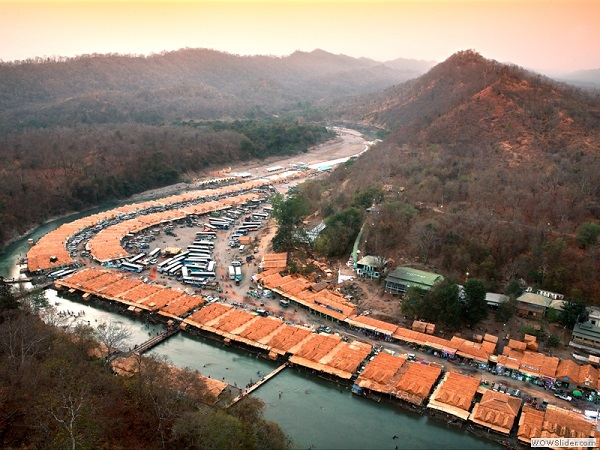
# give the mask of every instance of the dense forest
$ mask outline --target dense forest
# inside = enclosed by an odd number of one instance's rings
[[[265,420],[263,416],[264,404],[257,398],[247,398],[229,409],[205,406],[203,400],[207,390],[200,378],[192,371],[181,371],[175,380],[162,360],[143,357],[137,362],[139,373],[131,377],[116,376],[100,358],[93,356],[98,340],[90,327],[79,327],[71,334],[63,331],[58,316],[47,315],[49,323],[43,322],[37,314],[45,307],[43,298],[36,296],[18,303],[4,282],[0,279],[0,447],[5,448],[128,448],[277,449],[290,448],[291,444],[277,424]]]
[[[299,153],[331,136],[324,126],[325,112],[331,99],[379,90],[418,75],[430,67],[431,63],[401,59],[384,64],[363,58],[358,59],[317,50],[309,53],[297,52],[285,58],[261,56],[243,57],[205,49],[185,49],[145,57],[120,55],[87,55],[75,58],[38,59],[0,64],[0,175],[3,181],[0,191],[0,249],[9,240],[50,217],[126,197],[134,193],[184,180],[207,169],[256,158]]]
[[[521,278],[531,284],[591,302],[600,302],[600,248],[598,244],[600,209],[600,100],[581,91],[527,72],[522,69],[486,60],[472,51],[457,54],[419,78],[373,97],[359,99],[339,113],[341,118],[364,121],[391,131],[385,140],[354,162],[339,168],[323,183],[307,183],[302,191],[311,209],[318,208],[325,220],[359,207],[365,227],[366,252],[438,271],[459,281],[464,281],[466,272],[486,281],[490,290],[501,290],[510,279]],[[366,208],[375,204],[375,208],[366,213]],[[348,255],[350,238],[344,251]]]
[[[135,124],[113,125],[81,125],[71,128],[36,129],[20,132],[0,135],[0,173],[4,182],[0,185],[0,244],[31,226],[52,216],[97,205],[116,199],[125,198],[140,191],[175,183],[190,174],[200,174],[208,168],[270,156],[300,153],[312,146],[334,135],[323,126],[270,119],[261,121],[186,123],[157,126]]]
[[[252,118],[286,114],[310,114],[314,103],[329,99],[377,91],[417,76],[431,67],[432,63],[398,60],[384,64],[364,58],[358,59],[317,50],[309,53],[297,52],[284,58],[265,56],[238,56],[206,49],[185,49],[148,56],[104,55],[88,55],[67,59],[42,59],[0,64],[0,133],[31,128],[70,127],[79,124],[138,123],[156,125],[177,120],[220,120],[228,118]]]

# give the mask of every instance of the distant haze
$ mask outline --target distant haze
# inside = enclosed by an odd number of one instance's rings
[[[158,1],[52,1],[22,2],[0,0],[0,59],[8,61],[47,56],[72,56],[95,53],[147,54],[182,48],[208,48],[243,55],[288,55],[297,50],[310,51],[318,48],[331,52],[386,61],[401,57],[427,60],[442,61],[458,50],[474,49],[487,58],[512,63],[547,74],[557,74],[600,67],[600,0],[525,0],[513,1],[501,0],[457,1],[453,0],[393,1],[306,1],[284,0],[261,2],[251,1],[211,1],[191,0],[178,2]]]

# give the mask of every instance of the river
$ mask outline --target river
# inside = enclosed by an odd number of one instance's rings
[[[456,449],[498,449],[505,448],[496,443],[478,438],[466,432],[404,409],[398,405],[384,401],[378,403],[351,395],[350,390],[295,369],[287,368],[252,394],[262,399],[266,403],[265,417],[279,424],[285,433],[292,438],[295,448],[402,449],[426,449],[433,448]],[[211,340],[191,336],[185,333],[179,333],[154,348],[151,353],[167,356],[176,366],[198,369],[201,373],[243,388],[248,383],[273,370],[276,364]],[[162,330],[161,326],[146,323],[121,316],[117,313],[94,307],[88,304],[58,297],[56,291],[49,289],[46,293],[52,305],[56,304],[59,310],[72,312],[71,321],[80,320],[93,326],[104,322],[117,321],[130,327],[132,334],[127,346],[138,345]],[[109,209],[105,207],[71,215],[49,222],[10,245],[0,256],[0,276],[13,277],[18,274],[17,260],[25,255],[29,247],[27,240],[31,238],[35,240],[66,222]]]
[[[504,448],[493,442],[484,440],[423,415],[416,414],[395,404],[384,401],[378,403],[355,396],[345,387],[326,381],[298,369],[287,368],[251,394],[263,400],[266,406],[265,417],[279,424],[283,430],[294,441],[294,448],[395,449],[428,449],[433,448],[456,449],[498,449]],[[166,356],[174,365],[199,370],[202,374],[242,387],[275,369],[278,364],[210,339],[192,336],[186,333],[178,333],[154,348],[150,353],[155,355]],[[58,310],[73,312],[74,319],[93,325],[113,321],[127,325],[132,332],[128,347],[139,344],[163,329],[160,325],[148,324],[141,320],[136,320],[81,302],[63,298],[49,288],[46,292],[51,304],[58,304]]]

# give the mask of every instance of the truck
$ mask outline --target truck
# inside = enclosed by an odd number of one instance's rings
[[[234,267],[230,265],[228,268],[229,280],[235,280],[236,278],[235,269]]]
[[[234,268],[235,272],[235,281],[236,285],[239,285],[242,280],[242,276],[241,267],[236,267]]]

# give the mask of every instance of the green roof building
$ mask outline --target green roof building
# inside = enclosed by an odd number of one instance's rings
[[[405,267],[398,267],[388,275],[385,280],[385,292],[393,294],[405,293],[410,287],[417,287],[426,290],[430,289],[435,283],[445,280],[443,276],[438,274]]]

